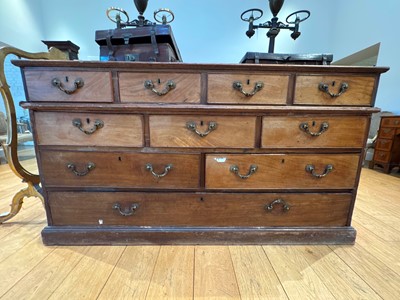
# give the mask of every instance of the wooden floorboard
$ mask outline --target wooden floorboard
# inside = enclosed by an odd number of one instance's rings
[[[400,299],[400,174],[387,175],[377,170],[363,169],[352,225],[358,230],[355,246],[151,246],[46,247],[42,244],[40,233],[46,223],[44,210],[40,201],[35,198],[26,199],[21,212],[0,227],[0,299],[206,299],[394,299]],[[9,169],[7,165],[0,165],[0,212],[8,210],[13,195],[25,186]]]

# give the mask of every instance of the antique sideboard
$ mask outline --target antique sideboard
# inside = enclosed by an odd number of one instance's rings
[[[48,223],[41,234],[46,245],[117,244],[353,244],[357,233],[351,223],[371,114],[378,111],[374,106],[380,75],[388,68],[372,67],[224,64],[149,63],[22,60],[13,62],[22,69],[27,98],[21,105],[30,111]]]

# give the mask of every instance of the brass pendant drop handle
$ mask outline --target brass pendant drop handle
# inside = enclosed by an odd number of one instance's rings
[[[326,177],[329,173],[333,171],[333,165],[330,164],[326,165],[324,172],[325,173],[319,174],[316,173],[314,165],[310,164],[307,164],[305,170],[307,171],[305,172],[311,173],[313,177],[320,178]]]
[[[114,203],[112,207],[113,209],[118,211],[120,214],[121,215],[125,217],[134,215],[138,209],[139,208],[139,204],[138,203],[134,203],[132,204],[128,207],[124,209],[122,209],[122,207],[120,203]]]
[[[325,83],[321,82],[319,85],[319,90],[324,92],[331,96],[333,98],[341,96],[344,93],[348,90],[349,86],[349,84],[345,82],[341,83],[341,85],[338,93],[335,94],[335,93],[330,92],[329,87],[329,85]]]
[[[94,163],[92,162],[88,162],[85,167],[85,170],[81,171],[79,171],[76,169],[76,165],[72,163],[68,163],[67,166],[67,168],[71,170],[76,176],[85,176],[96,167]]]
[[[199,136],[201,137],[205,137],[213,131],[217,129],[218,125],[217,122],[211,121],[208,123],[208,127],[207,131],[203,132],[198,131],[197,129],[197,125],[195,122],[191,121],[190,121],[186,123],[186,128],[194,132]]]
[[[235,81],[232,86],[233,88],[234,89],[239,91],[244,95],[247,97],[249,97],[253,96],[258,92],[264,87],[264,83],[262,82],[257,82],[255,83],[253,91],[249,92],[244,91],[243,86],[243,84],[239,81]]]
[[[299,128],[311,136],[320,136],[323,132],[327,131],[329,127],[329,123],[327,122],[322,122],[320,128],[319,132],[312,132],[310,131],[310,127],[308,123],[306,122],[300,124]]]
[[[282,199],[276,199],[269,204],[264,207],[267,212],[272,212],[274,208],[275,205],[282,205],[283,212],[286,212],[290,210],[290,205],[289,205]]]
[[[153,167],[151,163],[147,163],[146,166],[146,170],[150,172],[151,172],[152,175],[157,178],[161,178],[166,176],[172,168],[174,166],[171,164],[167,164],[164,169],[164,172],[161,174],[159,174],[155,173]]]
[[[87,135],[90,135],[97,131],[99,129],[103,127],[104,127],[104,122],[101,120],[95,120],[95,121],[92,128],[87,130],[86,130],[82,127],[82,123],[81,119],[74,119],[72,122],[73,126],[76,127],[81,131]]]
[[[239,167],[236,165],[231,165],[230,167],[230,171],[235,174],[242,179],[247,179],[257,171],[258,167],[257,165],[250,165],[250,167],[248,173],[245,175],[243,175],[239,173]]]
[[[84,86],[84,82],[82,78],[79,78],[75,79],[74,84],[74,88],[70,89],[65,88],[62,83],[60,79],[56,78],[54,78],[51,83],[52,83],[52,85],[56,87],[61,91],[68,95],[75,93],[78,89],[83,87]]]
[[[166,84],[164,89],[161,91],[157,91],[155,88],[155,86],[152,80],[146,80],[144,83],[145,88],[149,89],[154,93],[159,96],[161,96],[165,95],[170,91],[176,88],[176,83],[172,80],[168,80]]]

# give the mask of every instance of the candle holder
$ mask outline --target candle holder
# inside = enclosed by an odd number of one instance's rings
[[[302,10],[296,11],[287,16],[286,21],[287,24],[279,21],[277,16],[282,7],[284,3],[284,0],[269,0],[269,4],[270,10],[273,16],[271,20],[260,24],[255,26],[254,21],[260,19],[263,15],[263,11],[257,8],[253,8],[245,11],[241,14],[241,19],[249,24],[248,30],[246,31],[246,35],[250,38],[255,34],[255,30],[260,29],[269,29],[266,35],[269,39],[269,48],[268,53],[274,53],[275,41],[276,36],[278,35],[281,29],[287,29],[292,31],[291,37],[294,41],[302,34],[299,30],[299,24],[306,20],[310,17],[310,11],[306,10]]]

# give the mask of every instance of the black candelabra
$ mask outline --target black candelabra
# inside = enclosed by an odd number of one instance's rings
[[[294,12],[287,16],[286,21],[287,24],[279,21],[277,16],[282,7],[284,3],[284,0],[269,0],[269,4],[270,10],[273,16],[271,20],[260,24],[255,26],[254,21],[259,19],[263,16],[263,12],[261,9],[255,8],[244,11],[241,15],[242,20],[249,23],[249,27],[247,31],[246,30],[246,35],[250,38],[255,34],[255,30],[261,28],[270,30],[267,32],[267,36],[269,39],[269,48],[268,53],[274,53],[275,41],[276,36],[278,35],[281,29],[287,29],[292,31],[291,36],[294,41],[302,34],[299,30],[299,24],[309,18],[310,14],[309,10],[301,10]],[[302,19],[300,15],[304,15]]]

